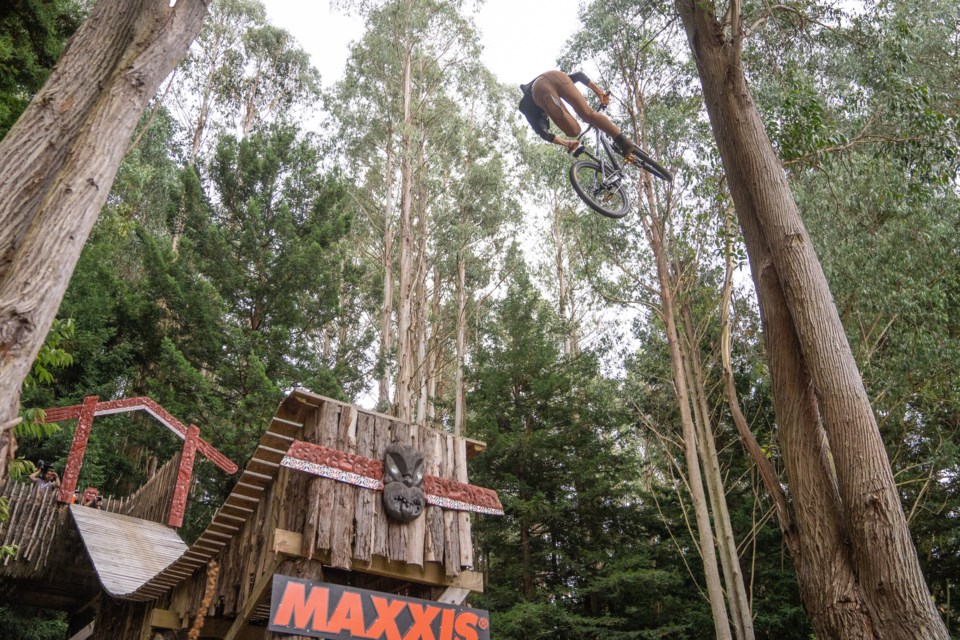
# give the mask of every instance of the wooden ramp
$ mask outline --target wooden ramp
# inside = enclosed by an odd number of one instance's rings
[[[187,546],[172,529],[162,524],[123,515],[71,504],[70,512],[102,586],[112,597],[123,598],[131,594],[178,559],[187,550]]]

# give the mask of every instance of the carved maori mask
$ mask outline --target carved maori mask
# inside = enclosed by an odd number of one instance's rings
[[[424,461],[422,453],[410,446],[390,445],[386,450],[383,498],[384,509],[387,515],[401,522],[410,522],[419,517],[423,512],[425,504],[424,483]]]

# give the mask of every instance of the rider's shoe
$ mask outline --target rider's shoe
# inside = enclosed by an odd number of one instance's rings
[[[613,147],[616,152],[626,157],[631,153],[634,147],[634,143],[627,138],[625,133],[621,132],[613,141]]]

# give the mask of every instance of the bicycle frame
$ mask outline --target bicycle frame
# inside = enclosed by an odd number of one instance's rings
[[[616,186],[622,180],[624,165],[619,161],[608,140],[606,135],[592,125],[588,126],[577,138],[581,146],[573,152],[574,158],[584,154],[600,166],[602,174],[604,186]],[[594,133],[596,154],[584,144],[584,139],[592,132]],[[602,155],[600,149],[604,151]]]

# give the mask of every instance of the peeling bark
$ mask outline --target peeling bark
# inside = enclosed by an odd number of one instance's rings
[[[133,131],[148,102],[184,54],[198,32],[207,13],[203,0],[181,0],[172,7],[162,0],[101,0],[75,35],[43,88],[0,144],[0,399],[0,425],[10,421],[18,411],[20,388],[49,330],[87,237],[106,200]],[[14,448],[9,430],[0,434],[0,477],[5,476],[7,461]]]

